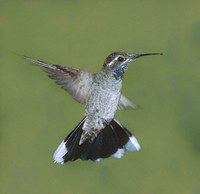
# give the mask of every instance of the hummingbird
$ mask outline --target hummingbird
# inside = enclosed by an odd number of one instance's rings
[[[114,52],[107,57],[100,72],[95,74],[88,71],[68,67],[64,67],[59,65],[51,64],[25,56],[23,58],[34,64],[39,66],[44,69],[44,71],[48,73],[48,77],[54,79],[58,85],[62,85],[62,88],[71,95],[74,99],[80,103],[85,104],[85,112],[84,117],[74,129],[61,143],[58,147],[53,156],[55,163],[65,163],[69,161],[74,161],[78,159],[86,160],[90,160],[98,162],[105,158],[107,158],[111,156],[117,158],[122,158],[126,151],[139,151],[141,147],[136,138],[114,117],[117,110],[137,109],[141,108],[123,94],[121,94],[122,82],[124,75],[130,64],[130,63],[143,56],[158,55],[162,55],[162,53],[133,54],[129,54],[125,52]]]

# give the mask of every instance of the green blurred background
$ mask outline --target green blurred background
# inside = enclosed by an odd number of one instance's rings
[[[0,81],[1,85],[0,96],[0,180],[0,192],[4,194],[17,193],[113,193],[125,194],[134,193],[138,194],[183,193],[200,193],[200,71],[200,1],[158,1],[154,0],[122,1],[88,1],[84,0],[64,1],[37,1],[5,0],[0,2]],[[141,58],[130,66],[124,78],[123,93],[144,108],[138,111],[118,111],[116,116],[138,139],[142,147],[142,151],[135,153],[127,152],[124,158],[120,160],[113,158],[106,159],[99,163],[78,160],[64,165],[54,164],[52,156],[59,144],[84,116],[84,106],[74,101],[68,94],[47,77],[43,71],[12,53],[14,52],[55,64],[85,69],[95,72],[99,71],[107,55],[114,51],[123,51],[131,53],[164,52],[164,56],[154,56]]]

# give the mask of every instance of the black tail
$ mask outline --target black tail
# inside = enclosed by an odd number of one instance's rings
[[[108,125],[103,129],[101,131],[95,139],[91,142],[87,140],[79,146],[79,143],[83,129],[82,128],[85,121],[85,117],[70,134],[66,138],[59,146],[54,154],[55,162],[60,163],[64,163],[69,161],[73,161],[79,158],[86,160],[99,161],[104,158],[112,156],[118,158],[122,158],[126,150],[131,151],[140,151],[140,146],[136,138],[124,127],[115,119],[112,120],[109,125]]]

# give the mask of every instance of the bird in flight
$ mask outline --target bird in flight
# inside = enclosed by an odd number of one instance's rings
[[[98,162],[105,158],[112,156],[116,158],[122,158],[126,150],[127,151],[140,151],[140,146],[137,140],[115,117],[116,109],[125,110],[129,108],[134,109],[139,109],[140,107],[134,103],[124,95],[121,94],[122,80],[125,72],[131,63],[140,57],[152,55],[162,55],[162,53],[132,54],[130,54],[123,52],[114,52],[107,57],[100,72],[94,74],[88,71],[46,63],[23,55],[23,58],[43,68],[50,78],[54,79],[58,85],[62,85],[62,88],[71,95],[74,99],[80,103],[85,103],[85,113],[84,117],[71,133],[64,139],[55,152],[53,156],[56,163],[65,163],[69,161],[74,161],[79,158],[83,160],[90,160]]]

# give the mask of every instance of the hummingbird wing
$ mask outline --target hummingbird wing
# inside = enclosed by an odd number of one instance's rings
[[[43,68],[48,73],[50,78],[54,79],[58,85],[63,85],[62,88],[70,94],[76,100],[81,103],[85,103],[87,100],[88,94],[93,81],[93,74],[90,72],[72,68],[67,67],[63,67],[59,65],[50,64],[25,56],[23,56],[25,59]]]
[[[121,110],[126,110],[130,108],[134,109],[135,110],[142,108],[138,105],[132,102],[132,101],[122,94],[121,95],[120,100],[118,105],[118,109]]]

